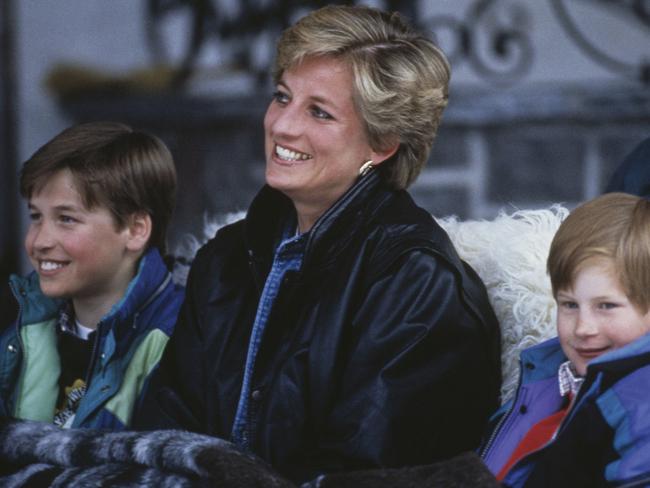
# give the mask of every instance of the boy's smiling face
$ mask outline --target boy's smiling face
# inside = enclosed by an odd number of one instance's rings
[[[557,321],[558,334],[563,350],[579,375],[585,376],[588,362],[606,352],[623,346],[635,340],[650,331],[650,311],[644,313],[629,301],[614,271],[613,264],[609,259],[590,260],[577,274],[572,289],[559,289],[556,298],[558,304]]]
[[[88,304],[94,303],[97,307],[111,306],[121,298],[135,272],[134,261],[128,255],[129,227],[118,230],[114,219],[109,210],[101,206],[91,209],[86,208],[75,186],[73,177],[69,170],[60,170],[39,191],[34,193],[29,200],[30,224],[25,240],[25,247],[32,264],[39,274],[41,288],[46,296],[72,298],[74,302],[80,300]],[[84,324],[92,328],[97,324]]]

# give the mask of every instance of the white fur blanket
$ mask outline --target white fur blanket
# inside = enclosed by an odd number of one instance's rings
[[[546,263],[551,241],[560,224],[570,211],[558,204],[548,209],[534,210],[522,210],[509,214],[502,212],[493,220],[460,221],[452,216],[437,220],[449,235],[460,256],[476,270],[486,286],[490,302],[500,323],[502,338],[502,401],[506,402],[515,392],[519,375],[518,359],[521,350],[556,335],[555,320],[555,303],[552,295],[550,281],[546,271]]]
[[[489,298],[501,326],[502,340],[502,361],[503,379],[501,391],[503,403],[514,394],[519,375],[518,359],[520,351],[555,335],[555,303],[552,296],[550,283],[546,270],[546,262],[551,241],[558,227],[570,211],[560,205],[554,205],[550,208],[537,210],[520,210],[509,214],[502,211],[494,220],[476,220],[460,221],[454,216],[436,219],[449,235],[461,258],[473,267],[486,285]],[[220,227],[244,217],[244,212],[228,214],[219,219],[206,219],[203,236],[197,237],[190,236],[176,251],[176,256],[194,256],[199,247],[214,235]],[[185,282],[190,261],[185,258],[175,270],[176,281]]]

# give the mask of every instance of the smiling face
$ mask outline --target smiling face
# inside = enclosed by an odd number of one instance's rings
[[[358,176],[360,167],[370,158],[377,165],[391,155],[396,148],[383,153],[375,152],[370,146],[360,117],[353,102],[353,79],[349,67],[340,60],[329,57],[305,59],[302,63],[284,72],[264,119],[266,163],[266,181],[270,186],[279,190],[293,200],[300,219],[309,215],[316,218],[331,206],[354,182]]]
[[[130,250],[130,227],[118,230],[113,217],[109,210],[101,206],[91,209],[86,208],[79,193],[76,189],[72,175],[69,170],[61,170],[53,175],[49,182],[29,198],[30,224],[25,240],[26,251],[40,278],[40,285],[45,296],[71,298],[74,302],[92,302],[95,306],[107,310],[122,297],[130,280],[134,276],[136,259]],[[96,324],[85,324],[90,327]]]
[[[614,272],[612,263],[605,259],[589,261],[578,273],[572,289],[559,289],[556,298],[558,304],[557,321],[558,334],[563,350],[580,375],[585,376],[588,362],[606,352],[626,345],[650,331],[650,311],[644,314],[630,302]]]

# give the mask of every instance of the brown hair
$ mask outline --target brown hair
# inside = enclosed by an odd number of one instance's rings
[[[576,208],[561,225],[551,244],[547,267],[550,277],[554,296],[559,290],[572,287],[579,271],[587,264],[592,264],[593,260],[604,259],[611,263],[624,291],[628,298],[642,313],[646,313],[650,307],[650,202],[640,197],[622,193],[609,193],[594,199]]]
[[[390,13],[367,7],[330,5],[310,13],[284,32],[277,45],[277,56],[274,68],[274,81],[278,83],[284,71],[298,64],[308,56],[332,56],[344,60],[351,68],[354,80],[355,105],[363,120],[371,148],[377,150],[386,149],[396,142],[400,144],[397,153],[379,166],[380,174],[395,188],[405,188],[415,180],[427,161],[448,97],[450,66],[442,51],[429,39],[417,32],[397,13]]]
[[[66,129],[37,150],[23,165],[20,175],[20,191],[23,197],[28,199],[43,188],[53,174],[66,169],[70,171],[85,206],[89,209],[99,206],[107,208],[113,216],[118,229],[124,228],[129,216],[139,212],[148,213],[152,221],[152,232],[148,245],[157,247],[163,255],[166,251],[166,232],[175,205],[176,173],[171,153],[161,140],[147,132],[136,131],[124,124],[109,122],[91,122],[77,125]]]

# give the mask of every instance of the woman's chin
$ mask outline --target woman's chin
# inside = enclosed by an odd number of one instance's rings
[[[296,175],[291,173],[290,169],[288,167],[287,169],[267,166],[265,175],[266,183],[273,188],[280,191],[289,191],[300,187],[300,183],[296,177]]]

